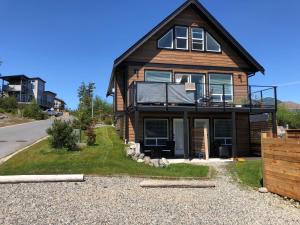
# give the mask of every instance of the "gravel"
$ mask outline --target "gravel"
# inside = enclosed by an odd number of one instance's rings
[[[269,193],[263,195],[257,191],[237,185],[230,181],[228,177],[224,175],[224,170],[219,167],[220,173],[216,179],[217,188],[201,189],[144,189],[138,186],[143,179],[124,177],[88,177],[85,183],[56,183],[0,185],[0,225],[13,224],[117,224],[209,224],[215,225],[222,224],[277,225],[300,224],[300,210],[288,201]]]

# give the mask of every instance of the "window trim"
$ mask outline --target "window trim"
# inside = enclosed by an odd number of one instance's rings
[[[190,39],[189,31],[189,27],[185,26],[182,26],[178,25],[173,28],[174,30],[174,36],[175,44],[174,49],[179,50],[189,50],[189,37]],[[186,32],[187,36],[185,37],[177,37],[176,34],[176,28],[185,28],[186,30]],[[186,48],[178,48],[177,45],[177,39],[186,40]]]
[[[212,35],[207,31],[205,31],[205,50],[208,52],[220,53],[222,52],[222,48],[220,43],[215,39],[213,35]],[[212,39],[216,41],[219,46],[219,50],[217,51],[213,50],[209,50],[208,47],[208,42],[207,42],[208,40],[207,35],[209,35]]]
[[[232,143],[232,136],[230,137],[216,137],[216,122],[219,121],[225,121],[223,120],[231,121],[232,123],[231,119],[219,118],[218,119],[214,119],[214,140],[224,140],[225,146],[232,146],[232,144],[228,144],[228,142],[226,141],[231,140]]]
[[[157,147],[166,146],[164,145],[158,145],[158,140],[167,140],[168,142],[169,138],[169,119],[165,118],[145,118],[144,121],[144,133],[143,138],[145,147],[146,146],[150,146]],[[158,121],[167,121],[167,137],[157,137],[147,138],[146,135],[146,122],[148,121],[152,121],[150,120],[155,121],[153,120]],[[156,144],[157,145],[148,145],[146,144],[146,140],[155,140]]]
[[[162,49],[174,49],[174,28],[172,28],[169,30],[160,37],[157,41],[157,48]],[[159,46],[159,43],[161,39],[165,37],[165,36],[169,34],[170,32],[172,36],[172,47],[163,47]]]
[[[205,36],[206,32],[204,28],[200,27],[191,27],[191,48],[193,51],[197,51],[204,52],[205,50]],[[203,37],[202,39],[198,38],[194,38],[193,35],[193,31],[194,29],[198,29],[202,30]],[[194,49],[193,45],[195,42],[193,41],[202,41],[202,49]]]
[[[171,83],[173,79],[171,78],[173,78],[173,74],[172,71],[168,70],[145,70],[144,73],[144,82],[154,82],[156,81],[148,81],[146,80],[147,74],[147,72],[159,72],[168,73],[170,74],[170,78],[168,82],[156,82],[157,83]]]
[[[231,97],[232,97],[231,100],[226,100],[225,98],[225,102],[229,103],[233,102],[234,98],[234,91],[233,74],[229,73],[208,73],[208,82],[209,86],[208,84],[209,91],[209,93],[211,89],[211,85],[218,85],[216,84],[212,84],[211,81],[211,75],[227,75],[231,77],[231,94],[232,92]],[[223,102],[223,94],[213,94],[216,96],[220,96],[220,101],[216,101],[219,102]],[[211,96],[211,93],[210,94]],[[226,94],[225,95],[226,97]]]

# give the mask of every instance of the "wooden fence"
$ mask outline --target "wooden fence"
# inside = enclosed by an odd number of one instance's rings
[[[269,191],[283,196],[289,197],[296,200],[300,200],[300,138],[286,138],[282,139],[270,137],[263,133],[262,138],[262,155],[263,163],[264,185]]]

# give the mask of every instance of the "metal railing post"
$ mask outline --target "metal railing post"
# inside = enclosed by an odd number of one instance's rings
[[[222,94],[223,102],[223,110],[225,111],[226,104],[225,99],[225,84],[223,84],[223,96]]]
[[[277,112],[278,103],[277,100],[277,88],[275,85],[274,89],[274,93],[275,103],[275,111]]]
[[[249,86],[249,91],[248,89],[249,93],[248,95],[249,97],[250,111],[251,113],[252,111],[252,88],[253,87]]]

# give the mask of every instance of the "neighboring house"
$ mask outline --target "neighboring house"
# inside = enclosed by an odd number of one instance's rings
[[[48,109],[54,107],[54,99],[57,94],[49,91],[45,91],[45,87],[46,81],[45,81],[39,77],[35,77],[31,78],[25,75],[12,75],[10,76],[0,76],[0,80],[2,80],[2,88],[0,97],[3,96],[13,96],[17,98],[18,103],[26,104],[30,103],[34,100],[43,108]]]
[[[31,102],[33,98],[33,93],[31,85],[31,81],[30,78],[25,75],[15,75],[11,76],[1,76],[0,79],[2,79],[2,95],[5,96],[12,96],[16,97],[17,101],[21,103],[24,103]]]
[[[43,94],[42,103],[41,105],[45,108],[51,109],[53,108],[54,110],[54,102],[56,95],[56,93],[49,91],[44,91]]]
[[[54,100],[54,110],[59,111],[63,111],[65,108],[65,103],[62,99],[56,98]]]
[[[121,135],[126,141],[135,142],[138,149],[142,152],[171,150],[169,157],[202,157],[206,158],[223,156],[232,157],[251,155],[250,140],[250,114],[270,114],[273,122],[273,132],[276,133],[276,111],[277,107],[276,94],[276,87],[250,86],[248,79],[258,72],[265,73],[264,69],[225,29],[197,0],[188,0],[118,58],[115,60],[108,89],[107,95],[113,96],[114,110],[116,126],[120,131]],[[266,98],[274,100],[265,102]]]

